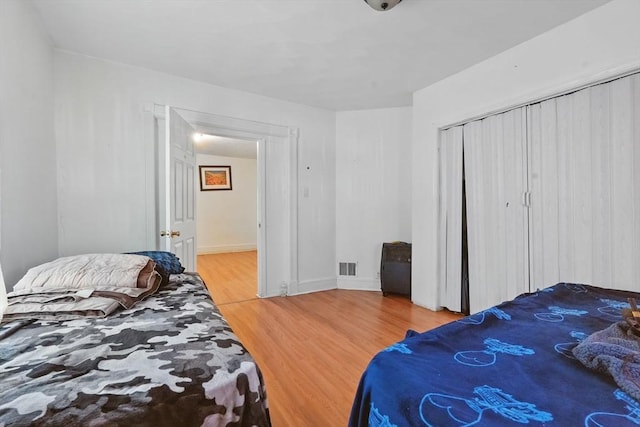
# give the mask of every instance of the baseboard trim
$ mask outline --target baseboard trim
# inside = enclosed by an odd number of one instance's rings
[[[215,246],[199,247],[197,250],[197,254],[200,255],[212,254],[221,253],[240,252],[251,251],[257,250],[257,245],[254,243],[247,243],[245,244],[241,244],[223,245]]]
[[[380,279],[372,278],[346,277],[344,276],[339,276],[337,280],[337,289],[352,290],[376,291],[380,291],[381,289]]]
[[[300,283],[290,285],[289,290],[289,295],[298,295],[321,291],[336,289],[337,288],[336,281],[336,277],[329,277],[325,278],[301,281]]]
[[[331,277],[302,281],[298,283],[291,283],[288,288],[287,296],[299,295],[322,291],[337,289],[348,290],[371,291],[375,291],[379,292],[381,289],[380,280],[375,278],[367,278],[341,277]],[[282,296],[280,292],[273,291],[260,297],[267,298]]]

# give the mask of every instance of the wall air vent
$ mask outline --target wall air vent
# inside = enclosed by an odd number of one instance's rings
[[[342,276],[356,276],[356,265],[358,264],[351,262],[339,262],[339,275]]]

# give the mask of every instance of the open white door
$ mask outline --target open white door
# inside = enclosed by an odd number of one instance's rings
[[[194,129],[172,108],[168,106],[165,109],[165,147],[164,152],[169,154],[164,159],[164,179],[160,180],[160,194],[164,195],[164,212],[160,215],[161,235],[160,245],[162,249],[176,254],[187,271],[196,271],[196,246],[195,195],[196,157],[194,146]]]

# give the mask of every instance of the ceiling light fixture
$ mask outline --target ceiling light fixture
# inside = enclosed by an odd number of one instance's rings
[[[205,134],[201,133],[194,133],[193,135],[193,139],[195,143],[198,143],[203,141],[205,137]]]
[[[403,0],[364,0],[369,6],[378,11],[384,11],[392,9],[395,6]]]

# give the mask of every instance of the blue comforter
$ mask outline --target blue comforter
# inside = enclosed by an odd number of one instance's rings
[[[572,349],[590,335],[622,319],[620,311],[628,306],[627,297],[638,298],[638,294],[583,285],[562,283],[535,293],[522,295],[511,301],[425,333],[409,332],[404,340],[389,347],[375,356],[362,376],[351,412],[350,426],[487,426],[502,425],[613,426],[640,425],[640,404],[617,387],[611,376],[589,370],[574,357]]]

